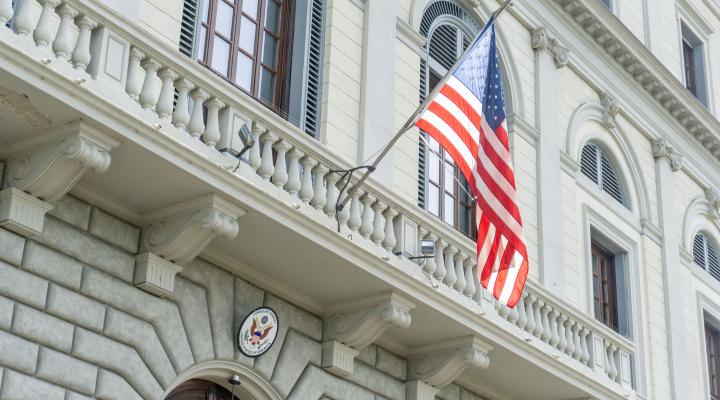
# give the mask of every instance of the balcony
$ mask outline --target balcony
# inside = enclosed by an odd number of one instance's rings
[[[0,105],[0,159],[17,159],[25,152],[63,138],[68,128],[82,126],[82,137],[112,153],[111,164],[84,175],[72,191],[142,227],[151,222],[161,209],[215,193],[243,210],[236,239],[216,238],[201,256],[267,289],[278,291],[303,308],[329,318],[338,307],[381,293],[399,294],[408,301],[412,322],[396,322],[376,339],[380,344],[410,359],[409,376],[426,377],[418,356],[445,342],[469,343],[473,352],[460,354],[455,372],[446,376],[482,393],[509,398],[640,398],[634,388],[638,378],[634,344],[533,282],[528,282],[523,299],[515,310],[501,306],[479,287],[474,243],[417,207],[393,195],[390,190],[371,177],[338,215],[335,206],[343,185],[336,170],[351,167],[321,144],[209,71],[126,21],[103,3],[86,0],[66,0],[56,9],[48,2],[24,1],[13,16],[9,0],[0,0],[0,20],[13,19],[13,28],[0,27]],[[243,147],[237,132],[246,123],[257,140],[240,164],[233,155]],[[420,239],[434,240],[437,249],[435,257],[419,263],[408,258],[418,254]],[[437,386],[448,383],[437,377]],[[96,166],[91,159],[82,164]]]

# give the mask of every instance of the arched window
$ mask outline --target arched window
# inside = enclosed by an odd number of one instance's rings
[[[213,382],[199,379],[193,379],[183,383],[175,389],[167,396],[165,400],[230,400],[238,398],[238,393],[232,393],[223,387]]]
[[[589,143],[583,147],[581,155],[580,166],[581,172],[603,190],[616,200],[627,207],[625,198],[623,185],[619,176],[613,163],[604,151],[597,144]]]
[[[474,205],[469,192],[468,184],[452,159],[436,141],[427,135],[424,135],[427,146],[421,142],[419,158],[419,205],[468,236],[474,237],[476,229],[474,219]],[[425,48],[426,52],[421,62],[420,102],[428,95],[468,47],[481,28],[480,24],[456,2],[447,0],[438,0],[428,6],[421,22],[420,31],[428,40]]]
[[[713,243],[705,233],[699,233],[694,237],[693,244],[693,256],[694,262],[700,266],[718,280],[720,280],[720,260],[718,257],[718,253]]]

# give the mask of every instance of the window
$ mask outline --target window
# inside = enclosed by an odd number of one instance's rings
[[[709,236],[703,233],[699,233],[694,237],[693,244],[693,256],[694,262],[705,270],[716,279],[720,280],[720,260],[716,248],[709,238]]]
[[[180,51],[198,61],[277,112],[313,136],[318,136],[321,90],[324,12],[324,0],[297,1],[291,0],[185,0],[181,30]]]
[[[710,400],[720,400],[720,331],[706,321],[705,322],[706,357],[708,364],[708,372],[710,392]]]
[[[705,84],[705,65],[703,44],[697,35],[693,33],[685,23],[681,23],[683,68],[684,76],[684,83],[687,89],[703,104],[707,106],[707,90]]]
[[[595,318],[616,331],[618,328],[618,307],[617,302],[615,258],[613,254],[605,249],[594,241],[591,246],[592,260],[592,275]]]
[[[610,0],[601,0],[601,1],[606,7],[612,11],[613,10],[612,5],[612,1]]]
[[[580,167],[581,172],[604,191],[620,203],[625,205],[623,186],[612,162],[605,152],[596,144],[589,143],[583,147],[581,154]]]

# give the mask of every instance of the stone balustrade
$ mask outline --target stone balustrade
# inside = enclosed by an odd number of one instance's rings
[[[335,206],[345,193],[340,190],[347,184],[339,170],[348,168],[320,143],[310,138],[229,84],[225,83],[192,60],[169,51],[151,40],[139,40],[139,31],[125,32],[118,22],[113,23],[105,6],[86,0],[23,0],[13,15],[12,0],[0,0],[0,21],[2,29],[12,29],[21,41],[30,36],[37,47],[44,48],[60,62],[70,63],[77,71],[86,71],[88,79],[98,79],[99,73],[89,68],[95,58],[108,57],[104,46],[93,46],[97,36],[112,31],[118,42],[128,47],[122,59],[124,75],[118,80],[118,90],[136,102],[156,126],[176,130],[176,135],[185,135],[216,152],[237,152],[242,146],[237,133],[241,124],[248,124],[256,141],[243,159],[247,167],[270,185],[283,190],[296,199],[299,208],[302,204],[324,215],[328,224],[336,225],[342,233],[357,241],[371,242],[384,257],[405,258],[408,262],[417,262],[433,286],[442,287],[461,303],[461,297],[486,306],[494,302],[483,290],[478,279],[475,245],[471,240],[434,219],[418,207],[389,195],[390,191],[371,179],[353,195],[345,208],[338,210]],[[515,310],[495,304],[496,313],[504,320],[559,355],[564,354],[577,364],[628,388],[632,388],[633,344],[576,309],[563,305],[530,281],[521,300]],[[436,256],[420,261],[406,259],[420,255],[419,242],[424,239],[435,241]],[[33,18],[33,6],[43,9],[37,21]],[[56,34],[52,28],[54,18],[60,21]],[[4,21],[13,23],[7,28]]]

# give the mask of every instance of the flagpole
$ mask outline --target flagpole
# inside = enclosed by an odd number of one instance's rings
[[[389,141],[371,165],[366,167],[365,171],[358,181],[349,189],[347,195],[340,201],[336,204],[336,210],[341,211],[351,199],[353,194],[358,190],[367,179],[371,173],[375,171],[380,163],[403,134],[408,130],[416,123],[418,118],[424,111],[436,94],[452,75],[461,63],[465,56],[464,53],[443,78],[435,86],[431,92],[397,132],[393,138]],[[511,4],[513,0],[506,0],[499,9],[492,13],[491,17],[486,26],[491,22],[495,22]],[[484,28],[475,39],[476,41],[481,37],[485,30]],[[471,43],[468,50],[473,47]]]

